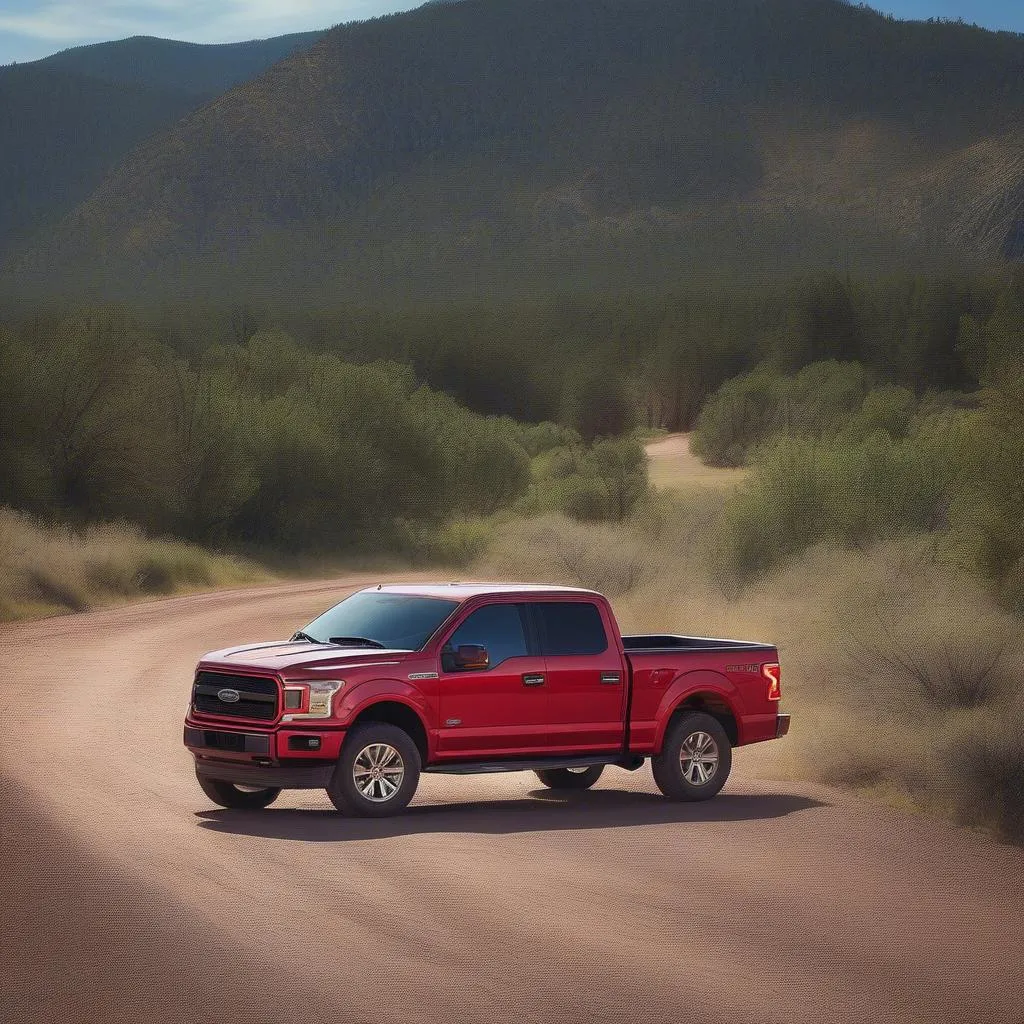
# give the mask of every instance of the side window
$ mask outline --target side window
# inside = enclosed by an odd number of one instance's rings
[[[553,601],[533,603],[532,607],[539,633],[542,653],[549,656],[566,655],[592,655],[604,652],[609,647],[599,609],[596,605],[588,602]]]
[[[442,652],[442,666],[446,672],[456,669],[450,655],[460,645],[476,644],[486,647],[489,657],[489,667],[493,668],[512,657],[524,656],[528,653],[521,604],[493,604],[482,607],[471,613],[449,638]]]

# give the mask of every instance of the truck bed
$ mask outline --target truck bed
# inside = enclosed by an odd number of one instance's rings
[[[694,706],[734,719],[733,745],[739,745],[777,738],[778,703],[768,698],[768,680],[761,671],[764,663],[776,663],[778,656],[775,646],[756,642],[666,634],[634,635],[622,636],[624,652],[631,669],[631,686],[627,720],[629,724],[629,749],[644,754],[658,749],[662,728],[671,709],[685,699],[691,688],[696,689]],[[687,682],[698,677],[700,682]]]
[[[668,634],[637,634],[621,636],[625,652],[635,652],[693,650],[750,650],[773,649],[773,645],[763,643],[712,638],[694,637]]]

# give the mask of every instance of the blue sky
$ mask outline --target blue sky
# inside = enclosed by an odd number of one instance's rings
[[[200,42],[228,42],[322,28],[341,22],[416,7],[422,0],[225,0],[134,0],[0,0],[0,64],[35,59],[71,46],[141,34]],[[1018,0],[880,0],[871,5],[902,18],[956,17],[988,27],[1024,32],[1024,2]]]

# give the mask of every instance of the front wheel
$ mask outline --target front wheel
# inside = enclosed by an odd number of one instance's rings
[[[202,790],[210,800],[222,807],[234,809],[262,809],[274,802],[280,794],[280,788],[267,788],[240,786],[230,782],[207,777],[197,772],[197,779]]]
[[[720,722],[711,715],[701,712],[682,714],[671,723],[666,733],[661,752],[652,758],[652,768],[655,781],[662,793],[670,799],[689,801],[705,800],[715,796],[725,784],[731,770],[731,744]]]
[[[542,784],[551,789],[558,790],[585,790],[591,788],[600,778],[604,769],[604,765],[593,765],[585,767],[561,768],[542,770],[537,770],[535,773]]]
[[[327,791],[332,802],[340,812],[353,816],[382,817],[397,813],[406,807],[417,789],[421,768],[421,760],[418,748],[410,736],[402,729],[386,723],[369,722],[353,729],[347,737]]]

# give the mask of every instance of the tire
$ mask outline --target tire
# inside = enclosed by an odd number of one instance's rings
[[[277,799],[281,791],[277,788],[269,788],[255,789],[241,788],[230,782],[203,776],[197,772],[197,779],[205,795],[213,802],[222,807],[233,809],[261,809],[267,807]]]
[[[590,788],[600,779],[604,769],[605,765],[594,765],[589,767],[579,768],[561,768],[542,770],[537,770],[535,774],[543,785],[554,790],[585,790]]]
[[[371,817],[384,817],[400,812],[407,806],[417,789],[421,768],[421,758],[418,748],[408,733],[396,726],[381,722],[368,722],[353,729],[347,737],[327,791],[328,795],[338,811],[350,816]]]
[[[701,712],[693,712],[680,715],[671,722],[666,733],[661,752],[652,758],[652,768],[655,781],[662,793],[669,799],[687,801],[698,801],[712,798],[722,789],[731,771],[731,744],[721,723],[711,715]]]

